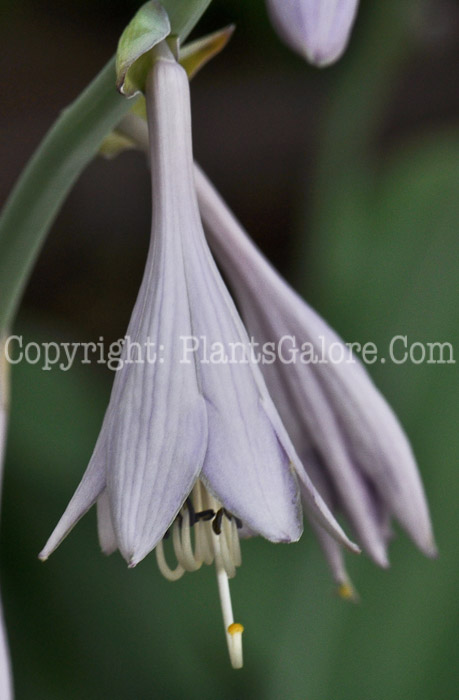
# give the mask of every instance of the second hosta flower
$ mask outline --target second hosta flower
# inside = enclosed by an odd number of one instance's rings
[[[295,472],[300,475],[303,500],[312,519],[342,543],[352,547],[300,465],[297,456],[268,393],[261,372],[248,353],[249,339],[207,246],[199,214],[194,184],[188,79],[183,69],[177,64],[165,45],[156,48],[157,58],[147,80],[146,92],[151,151],[153,220],[151,244],[144,276],[127,333],[131,343],[153,344],[159,354],[153,363],[144,357],[124,365],[115,378],[111,399],[95,450],[82,482],[40,556],[45,560],[88,508],[97,501],[101,547],[108,553],[117,548],[132,567],[156,547],[160,570],[171,580],[215,559],[232,665],[241,666],[240,627],[233,622],[226,580],[240,563],[239,531],[261,534],[273,542],[297,541],[303,529],[299,490]],[[236,344],[243,355],[237,363],[209,362],[198,351],[183,355],[183,341],[189,338],[205,338],[209,346],[219,345],[224,353]],[[168,566],[161,541],[169,531],[179,564],[174,569]],[[193,527],[195,535],[193,548],[190,531]]]
[[[282,342],[305,349],[305,357],[300,359],[298,355],[261,364],[268,387],[304,466],[312,476],[314,483],[332,508],[343,512],[353,527],[357,540],[378,565],[388,566],[387,544],[391,534],[390,519],[395,517],[425,554],[432,556],[436,551],[426,502],[418,470],[408,441],[394,413],[372,382],[363,366],[325,321],[290,288],[255,247],[202,172],[196,167],[196,180],[200,209],[212,248],[231,284],[249,331],[261,348],[269,346],[278,349]],[[352,596],[339,545],[320,528],[317,532],[335,578],[345,596]]]
[[[267,6],[272,22],[280,37],[295,51],[317,66],[323,67],[332,64],[340,58],[347,45],[358,7],[358,0],[267,0]]]

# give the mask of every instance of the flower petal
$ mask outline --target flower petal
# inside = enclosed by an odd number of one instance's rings
[[[299,481],[303,506],[306,514],[321,528],[337,542],[344,546],[355,553],[359,553],[360,549],[357,545],[351,542],[335,519],[326,503],[310,478],[308,471],[303,465],[309,466],[309,463],[301,460],[297,454],[295,449],[280,419],[273,416],[271,409],[267,409],[271,412],[273,422],[278,432],[278,437],[281,443],[285,446],[286,453],[290,455],[291,464],[294,469]]]
[[[80,483],[67,507],[39,556],[42,561],[45,561],[49,556],[60,544],[74,526],[96,501],[104,489],[106,474],[105,446],[99,435],[93,455]]]
[[[306,507],[305,513],[308,518],[310,523],[313,528],[332,574],[334,580],[338,587],[338,592],[342,591],[347,593],[346,597],[356,599],[356,594],[353,595],[353,588],[346,570],[342,547],[321,527],[317,523],[310,515]],[[330,510],[334,511],[337,506],[337,501],[336,496],[332,491],[330,482],[326,477],[323,468],[311,447],[307,452],[302,454],[302,460],[307,465],[308,471],[314,483]]]
[[[205,177],[197,171],[196,178],[201,212],[215,253],[233,285],[247,324],[258,341],[277,341],[291,335],[300,347],[306,340],[321,360],[322,349],[325,354],[325,362],[262,365],[269,389],[276,398],[280,413],[300,452],[304,433],[317,449],[340,496],[340,504],[347,513],[368,551],[382,564],[387,532],[376,524],[371,491],[375,490],[388,511],[395,515],[425,554],[434,555],[435,549],[428,511],[419,475],[408,441],[392,411],[359,361],[351,357],[348,349],[334,332],[282,279],[251,242]],[[343,362],[333,362],[332,346],[343,353]]]
[[[193,331],[189,302],[189,287],[192,282],[188,278],[182,240],[190,224],[189,204],[183,196],[183,180],[187,180],[187,173],[182,171],[182,148],[190,146],[183,142],[189,120],[181,100],[183,69],[172,61],[161,59],[155,65],[147,81],[147,102],[152,152],[152,202],[153,206],[152,239],[144,276],[127,335],[132,341],[140,344],[143,361],[124,365],[114,383],[112,400],[113,410],[107,440],[109,448],[109,465],[107,483],[113,525],[121,552],[132,567],[154,548],[176,516],[200,472],[207,445],[207,422],[205,402],[201,394],[194,362],[183,363],[180,336],[191,336]],[[157,353],[156,358],[145,358],[146,343]],[[126,348],[121,358],[124,363],[128,357]]]
[[[295,51],[302,55],[315,65],[323,67],[335,62],[343,53],[347,45],[358,7],[358,0],[267,0],[267,8],[273,25],[281,38]]]
[[[99,543],[104,554],[109,555],[117,550],[118,546],[113,526],[110,510],[110,504],[108,495],[106,490],[104,490],[97,501],[97,519]]]

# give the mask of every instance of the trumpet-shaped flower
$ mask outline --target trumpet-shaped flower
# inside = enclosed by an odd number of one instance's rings
[[[1,489],[6,442],[7,425],[9,409],[9,370],[4,351],[4,339],[0,336],[0,487]],[[3,620],[3,615],[0,604],[0,697],[5,700],[9,700],[13,697],[12,690],[10,666],[9,654],[6,635]]]
[[[386,549],[390,533],[389,520],[395,516],[425,555],[435,555],[435,549],[428,510],[416,464],[408,441],[397,419],[361,364],[324,320],[293,291],[255,247],[202,172],[196,167],[196,182],[201,215],[212,249],[232,286],[248,330],[259,344],[272,343],[278,348],[283,339],[299,348],[307,344],[306,356],[282,362],[282,357],[275,362],[261,365],[267,385],[304,466],[310,474],[315,485],[332,509],[340,509],[352,525],[358,541],[375,562],[384,567],[388,565]],[[351,594],[339,545],[321,528],[316,528],[328,561],[344,596]]]
[[[170,580],[215,560],[229,649],[234,667],[242,665],[241,626],[233,622],[228,583],[240,561],[239,531],[260,534],[274,542],[296,541],[303,531],[297,473],[301,484],[302,498],[313,520],[344,544],[353,548],[299,463],[298,458],[269,395],[261,371],[248,352],[249,338],[207,246],[200,218],[194,183],[188,79],[165,44],[156,48],[156,60],[147,80],[146,93],[151,151],[153,217],[151,243],[144,275],[127,333],[140,353],[148,346],[155,349],[156,357],[137,357],[130,363],[125,347],[99,438],[84,478],[40,556],[45,560],[77,521],[97,500],[100,543],[107,554],[118,548],[131,567],[155,548],[160,569]],[[170,536],[178,562],[174,569],[167,564],[162,542]],[[204,347],[218,348],[218,358],[207,358]],[[240,354],[237,362],[229,361],[235,346]]]
[[[338,60],[343,53],[347,45],[358,7],[358,0],[267,0],[268,11],[275,29],[288,46],[314,64],[321,67],[329,65]]]

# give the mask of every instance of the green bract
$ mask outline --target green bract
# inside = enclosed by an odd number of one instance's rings
[[[188,44],[181,49],[179,59],[181,64],[185,69],[190,79],[209,61],[221,51],[225,48],[235,29],[235,25],[230,25],[213,33]]]
[[[122,34],[118,44],[116,59],[117,88],[125,96],[132,97],[143,90],[145,79],[151,64],[150,52],[153,47],[168,36],[171,31],[171,27],[168,15],[161,3],[155,0],[151,0],[142,6]]]

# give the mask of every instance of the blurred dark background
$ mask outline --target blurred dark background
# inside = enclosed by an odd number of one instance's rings
[[[309,531],[299,544],[280,548],[257,540],[243,545],[244,564],[232,587],[237,615],[246,625],[246,668],[238,674],[228,669],[213,571],[200,571],[173,585],[161,579],[152,556],[129,573],[118,556],[106,559],[99,554],[92,512],[44,567],[35,558],[83,472],[96,437],[113,377],[106,368],[77,366],[67,374],[19,364],[14,373],[12,422],[4,489],[1,553],[3,595],[19,700],[61,699],[238,698],[340,700],[452,699],[457,697],[457,579],[458,575],[457,376],[456,365],[387,365],[370,368],[376,381],[396,409],[413,442],[428,493],[441,554],[439,562],[424,561],[403,535],[391,547],[392,571],[380,572],[363,558],[348,562],[363,602],[356,608],[335,600],[324,562]],[[448,341],[458,346],[457,311],[458,120],[459,9],[452,0],[363,2],[348,50],[341,63],[324,71],[312,68],[282,45],[269,24],[262,0],[214,0],[195,32],[195,37],[234,22],[238,27],[229,47],[192,81],[195,155],[261,248],[347,340],[373,341],[383,346],[398,332],[415,341]],[[32,275],[15,330],[32,340],[111,341],[124,335],[143,269],[149,233],[150,201],[148,174],[142,154],[129,152],[112,161],[97,159],[85,171],[60,213]],[[0,164],[0,202],[4,202],[16,178],[60,110],[75,98],[115,51],[117,39],[140,2],[4,0],[0,6]]]

